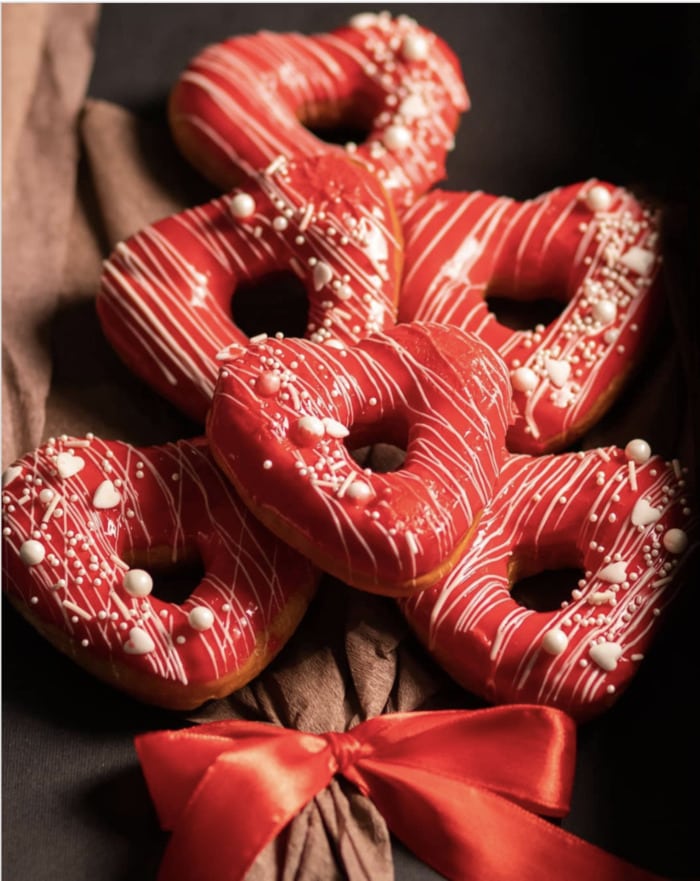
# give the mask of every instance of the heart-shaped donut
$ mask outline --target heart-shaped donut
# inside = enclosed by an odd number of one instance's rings
[[[224,190],[237,183],[241,174],[266,166],[281,154],[289,159],[324,154],[352,154],[375,174],[389,192],[397,208],[405,207],[445,175],[445,163],[461,113],[469,107],[458,60],[443,41],[405,15],[394,19],[387,13],[354,15],[348,26],[320,35],[262,33],[235,37],[206,48],[190,62],[172,91],[168,112],[174,138],[191,163]],[[319,130],[339,125],[367,128],[367,138],[358,145],[350,143],[343,147],[320,140],[305,125]]]
[[[450,569],[461,548],[468,543],[484,506],[490,498],[505,450],[505,433],[510,414],[510,383],[502,361],[488,346],[461,330],[440,325],[419,323],[399,326],[340,351],[303,340],[267,340],[250,346],[247,352],[223,366],[207,421],[207,432],[214,454],[250,508],[270,529],[312,559],[318,566],[356,587],[388,595],[404,595],[427,587]],[[350,456],[350,449],[383,440],[406,447],[404,467],[394,473],[382,474],[361,468]]]
[[[445,322],[475,333],[501,354],[510,370],[515,404],[519,415],[508,434],[508,448],[514,452],[540,453],[565,448],[584,433],[614,401],[653,333],[664,298],[659,276],[658,217],[628,191],[603,182],[589,181],[557,189],[524,203],[483,193],[434,192],[423,198],[404,215],[406,261],[398,319]],[[500,296],[523,302],[548,298],[561,304],[559,314],[547,323],[516,331],[502,323],[489,310],[489,298]]]
[[[53,644],[93,674],[141,700],[173,709],[190,709],[211,698],[224,696],[248,682],[269,662],[293,632],[315,590],[320,575],[309,562],[274,537],[251,515],[215,464],[203,439],[142,448],[90,437],[53,439],[6,470],[3,480],[3,588],[18,611]],[[205,572],[187,599],[172,603],[158,597],[158,575],[197,561]]]
[[[289,270],[305,284],[309,303],[307,333],[313,340],[338,346],[394,324],[402,263],[401,232],[394,211],[381,185],[365,168],[343,156],[325,155],[311,160],[277,161],[226,196],[155,223],[118,245],[104,265],[96,306],[106,337],[130,368],[157,391],[193,418],[203,423],[218,371],[217,354],[233,343],[247,344],[248,336],[233,323],[232,304],[238,285],[262,280],[274,273]]]
[[[433,588],[400,603],[408,621],[442,666],[463,686],[493,703],[545,703],[563,709],[580,721],[590,718],[613,703],[634,675],[657,630],[661,616],[679,588],[677,569],[697,539],[697,520],[690,511],[684,474],[677,461],[668,462],[651,455],[647,444],[636,439],[623,450],[611,447],[586,452],[532,457],[514,454],[504,463],[496,493],[481,518],[476,535],[451,573]],[[550,570],[580,568],[583,574],[561,606],[551,611],[537,611],[519,604],[510,592],[518,579]]]

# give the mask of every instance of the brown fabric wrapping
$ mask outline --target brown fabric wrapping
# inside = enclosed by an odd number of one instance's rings
[[[51,360],[47,342],[48,326],[56,307],[68,244],[66,235],[74,205],[78,150],[76,120],[83,101],[92,62],[92,39],[98,11],[93,4],[73,5],[18,4],[2,6],[3,146],[3,466],[19,454],[37,445],[43,437],[45,408],[51,373]]]
[[[156,443],[194,434],[199,430],[130,374],[108,347],[97,322],[93,303],[102,259],[122,239],[153,220],[214,195],[176,152],[165,126],[148,126],[116,106],[88,100],[80,122],[85,161],[78,165],[76,120],[88,76],[95,9],[91,6],[3,8],[4,173],[3,465],[50,434],[91,432],[140,444]],[[298,632],[270,667],[246,688],[189,716],[194,722],[233,717],[265,720],[314,732],[346,729],[359,721],[389,711],[479,705],[478,701],[456,687],[415,642],[393,601],[359,593],[330,578],[325,581]],[[262,855],[249,875],[251,879],[389,881],[394,877],[388,831],[376,808],[345,784],[335,780]],[[679,330],[688,319],[681,278],[668,320],[645,364],[622,399],[587,438],[584,447],[604,442],[625,443],[631,435],[648,437],[656,451],[693,460],[693,408],[697,388],[685,390],[681,366],[697,371],[697,350]],[[386,448],[371,455],[392,458]],[[13,48],[20,33],[23,51]],[[673,336],[685,345],[670,346]]]

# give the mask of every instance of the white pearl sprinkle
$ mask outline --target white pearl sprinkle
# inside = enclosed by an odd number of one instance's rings
[[[626,444],[625,449],[625,455],[636,464],[641,465],[647,462],[651,456],[651,449],[648,443],[642,439],[633,439]]]
[[[511,382],[513,387],[516,391],[525,392],[534,390],[538,382],[537,376],[532,369],[525,367],[519,367],[511,373]]]
[[[601,185],[594,185],[587,193],[585,199],[585,203],[590,210],[595,212],[600,211],[607,211],[612,203],[612,197],[607,188]]]
[[[210,609],[202,606],[197,606],[191,610],[188,616],[188,622],[191,627],[198,631],[204,631],[210,629],[214,622],[214,616]]]
[[[617,313],[617,307],[614,301],[604,299],[596,302],[593,306],[593,317],[602,324],[608,324],[615,320]]]
[[[382,139],[384,146],[391,151],[400,150],[405,148],[411,143],[411,133],[406,127],[397,125],[390,125],[384,132]]]
[[[33,540],[28,540],[21,545],[19,551],[20,558],[23,563],[28,566],[37,565],[43,561],[46,552],[44,546],[39,541]]]
[[[151,594],[153,587],[153,579],[147,571],[140,569],[131,569],[125,575],[123,581],[123,586],[126,593],[133,597],[141,598]]]
[[[365,481],[356,480],[351,483],[346,492],[346,496],[353,501],[360,504],[368,501],[373,497],[373,492],[371,488]]]
[[[666,550],[674,554],[680,554],[686,549],[688,542],[687,534],[682,529],[676,528],[671,528],[663,535],[663,544]]]
[[[429,45],[427,40],[422,34],[409,34],[404,39],[401,46],[401,53],[403,58],[408,61],[419,61],[424,60],[428,57]]]
[[[316,417],[308,415],[300,418],[295,425],[295,437],[298,443],[307,446],[312,446],[325,435],[325,430],[324,423]]]
[[[246,193],[239,193],[231,199],[229,207],[233,217],[237,219],[246,219],[251,217],[255,211],[255,202],[252,196]]]
[[[552,655],[558,655],[565,651],[568,644],[568,638],[564,632],[558,628],[553,628],[545,633],[542,640],[542,649],[546,652]]]

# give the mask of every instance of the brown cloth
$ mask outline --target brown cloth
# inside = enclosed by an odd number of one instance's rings
[[[73,210],[78,156],[77,117],[83,101],[92,63],[92,40],[98,12],[94,5],[4,4],[2,14],[3,251],[2,274],[3,302],[3,468],[16,456],[37,445],[43,436],[45,408],[51,371],[48,329],[56,309],[68,247],[67,231]]]
[[[92,432],[142,445],[172,440],[201,431],[129,373],[107,345],[93,309],[101,262],[117,242],[155,219],[215,195],[177,153],[164,126],[147,126],[119,107],[96,101],[85,102],[79,122],[84,153],[79,163],[78,122],[89,70],[96,9],[91,5],[50,6],[3,7],[3,392],[3,466],[51,434]],[[344,729],[383,712],[480,705],[474,698],[457,688],[416,643],[393,601],[356,592],[329,577],[296,634],[274,663],[246,688],[189,716],[195,722],[232,717],[264,720],[313,732]],[[348,785],[336,779],[261,856],[249,876],[253,879],[391,881],[393,872],[388,830],[374,807]],[[632,435],[649,438],[655,451],[693,461],[693,394],[683,382],[684,367],[690,376],[699,376],[697,350],[693,345],[671,346],[673,320],[680,329],[688,324],[687,304],[682,297],[672,303],[670,317],[631,388],[582,444],[625,443]]]

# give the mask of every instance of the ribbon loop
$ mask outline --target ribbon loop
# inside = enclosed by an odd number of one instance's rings
[[[337,765],[337,772],[345,776],[361,757],[368,754],[371,750],[368,744],[358,740],[351,730],[347,732],[327,732],[322,735],[330,748]]]
[[[568,808],[575,757],[575,728],[571,719],[556,709],[522,705],[479,710],[389,714],[362,723],[350,732],[313,735],[260,723],[222,722],[175,732],[160,732],[141,736],[136,743],[146,777],[164,827],[175,829],[158,875],[160,881],[241,881],[259,853],[340,772],[374,802],[394,834],[425,862],[453,881],[475,878],[502,881],[533,877],[545,881],[588,881],[592,878],[631,881],[662,881],[657,877],[603,852],[540,818],[540,813],[563,817]]]

